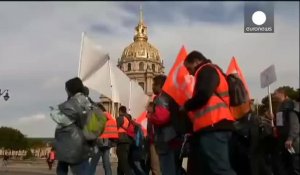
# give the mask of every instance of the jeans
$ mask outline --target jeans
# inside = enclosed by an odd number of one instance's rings
[[[130,165],[135,175],[146,175],[144,167],[143,168],[142,164],[144,161],[144,157],[143,153],[144,154],[142,149],[137,147],[133,144],[132,144],[130,148],[129,159]]]
[[[161,174],[164,175],[177,175],[176,173],[177,169],[176,164],[175,154],[173,150],[169,150],[168,152],[161,154],[159,154],[159,158],[161,170]]]
[[[89,170],[88,175],[95,175],[97,166],[100,159],[101,156],[102,158],[103,169],[105,170],[105,175],[112,175],[112,172],[110,160],[110,148],[99,148],[99,150],[92,158],[89,165]]]
[[[213,132],[205,133],[201,134],[197,133],[194,138],[192,146],[193,146],[193,152],[197,155],[194,157],[198,160],[195,162],[199,162],[198,166],[199,170],[198,169],[198,174],[211,175],[236,175],[231,166],[229,158],[229,141],[231,137],[231,132],[223,131],[215,131]]]
[[[88,160],[84,160],[84,161],[78,164],[70,164],[65,162],[59,161],[58,163],[56,173],[57,171],[57,175],[68,175],[68,170],[69,166],[73,175],[86,175],[88,170],[89,165]]]
[[[118,146],[116,151],[118,159],[118,165],[117,169],[118,175],[133,175],[133,172],[130,166],[129,160],[130,144],[124,143],[116,145]]]
[[[134,161],[132,167],[133,165],[132,169],[133,169],[135,175],[146,175],[146,174],[141,164],[141,161]]]

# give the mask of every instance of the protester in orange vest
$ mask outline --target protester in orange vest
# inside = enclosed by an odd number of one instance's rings
[[[106,113],[107,120],[104,131],[101,135],[100,138],[104,139],[108,139],[115,140],[119,138],[118,128],[117,127],[117,123],[115,119],[114,119],[110,113],[106,112],[105,108],[100,104],[98,105],[103,111],[104,109],[105,115]]]
[[[133,175],[133,171],[130,166],[129,161],[130,146],[133,142],[132,138],[127,134],[127,129],[129,128],[131,117],[127,112],[127,110],[125,106],[121,106],[119,109],[119,116],[117,119],[117,124],[118,128],[119,138],[116,151],[118,159],[118,165],[117,169],[118,175],[121,174],[129,175]]]
[[[181,109],[189,112],[189,116],[193,124],[193,129],[194,133],[193,140],[193,154],[197,154],[198,164],[199,167],[198,174],[209,174],[236,175],[236,173],[232,170],[229,159],[229,142],[233,128],[233,123],[234,119],[229,110],[229,104],[228,85],[226,79],[221,70],[218,66],[213,64],[198,51],[193,51],[187,55],[184,64],[190,74],[195,76],[195,85],[192,98],[187,101]]]
[[[98,141],[97,139],[98,150],[93,156],[90,162],[89,174],[87,175],[95,175],[97,165],[100,159],[102,156],[103,168],[105,172],[105,175],[112,175],[112,172],[110,160],[110,149],[113,145],[111,139],[117,139],[118,137],[118,131],[116,122],[111,115],[112,114],[109,114],[101,103],[97,103],[97,106],[106,114],[107,120],[104,131],[99,137]]]

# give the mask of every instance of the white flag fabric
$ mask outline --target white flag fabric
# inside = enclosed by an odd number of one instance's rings
[[[139,117],[146,109],[146,106],[148,102],[149,97],[145,94],[143,89],[142,88],[136,81],[132,80],[131,81],[130,89],[129,106],[128,104],[129,111],[133,118]]]
[[[120,103],[128,108],[129,104],[129,98],[130,84],[130,80],[128,76],[120,70],[117,66],[111,65],[110,64],[111,72],[111,79],[113,90],[113,99],[115,99],[115,102],[119,102]]]
[[[111,99],[116,102],[119,102],[119,99],[117,95],[114,95],[114,91],[116,91],[112,85],[111,72],[110,64],[108,54],[101,46],[96,44],[89,38],[83,33],[82,38],[82,42],[80,58],[78,75],[82,80],[84,85],[93,90]]]
[[[127,107],[131,115],[135,118],[141,115],[145,110],[148,100],[148,96],[144,92],[141,86],[135,81],[130,80],[129,77],[116,66],[112,65],[107,52],[100,46],[94,43],[93,41],[83,34],[82,41],[81,56],[79,66],[78,76],[82,79],[84,85],[93,90],[107,97],[113,101],[121,104]]]
[[[101,46],[96,44],[83,33],[82,36],[82,42],[79,66],[79,76],[83,81],[91,76],[106,63],[108,54]]]

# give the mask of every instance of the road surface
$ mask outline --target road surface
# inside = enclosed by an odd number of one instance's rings
[[[55,169],[56,171],[56,165],[54,165],[52,170],[49,170],[46,163],[45,164],[37,163],[27,164],[23,164],[17,163],[19,164],[13,163],[12,163],[7,166],[9,167],[1,167],[0,165],[0,175],[54,175],[56,174]],[[102,164],[100,164],[97,166],[97,170],[96,174],[104,174],[103,167],[102,169]],[[117,174],[116,169],[117,165],[116,163],[112,163],[112,167],[113,175],[115,175]],[[69,175],[72,175],[70,172]]]

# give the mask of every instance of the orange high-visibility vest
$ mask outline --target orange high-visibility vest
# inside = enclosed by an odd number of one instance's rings
[[[100,136],[100,138],[106,138],[117,139],[119,138],[117,125],[116,121],[109,113],[105,112],[106,116],[107,116],[107,120],[104,131]]]
[[[225,77],[218,68],[217,68],[213,65],[209,63],[200,67],[196,72],[195,77],[197,77],[199,73],[204,66],[211,66],[216,69],[217,72],[219,76],[220,81],[218,86],[215,91],[215,93],[211,96],[206,105],[199,109],[189,112],[189,117],[191,120],[193,124],[193,131],[196,132],[200,130],[209,126],[213,126],[217,123],[225,119],[230,121],[234,121],[235,120],[232,115],[229,108],[229,104],[230,100],[229,101],[228,85]],[[200,82],[203,83],[207,83],[205,82]],[[194,89],[194,93],[196,92]]]
[[[124,117],[123,124],[120,128],[119,126],[118,133],[127,133],[127,129],[126,131],[125,128],[128,129],[130,123],[128,119],[126,119],[128,118],[124,116],[123,119]]]

